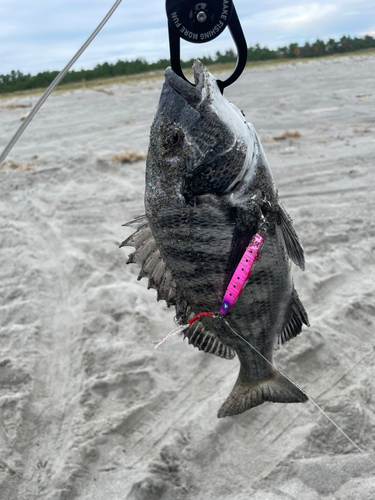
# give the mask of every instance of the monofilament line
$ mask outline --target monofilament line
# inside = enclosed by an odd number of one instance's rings
[[[375,466],[375,462],[351,439],[339,425],[335,423],[315,401],[308,395],[303,391],[316,408],[328,419],[347,440],[368,460]],[[220,316],[224,322],[232,332],[247,344],[260,356],[274,369],[284,377],[292,384],[297,388],[301,390],[292,380],[283,373],[274,365],[258,350],[250,343],[234,330],[223,316]]]
[[[104,26],[117,8],[122,0],[117,0],[105,17],[94,31],[74,56],[61,72],[56,77],[46,90],[17,131],[0,156],[0,168],[10,152],[22,134],[38,111],[55,88],[65,76],[73,65]]]

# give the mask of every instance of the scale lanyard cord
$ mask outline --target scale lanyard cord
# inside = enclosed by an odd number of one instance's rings
[[[9,153],[31,121],[40,108],[55,88],[65,76],[73,65],[86,49],[92,41],[101,30],[120,4],[122,0],[117,0],[104,18],[94,31],[74,56],[60,73],[56,77],[41,97],[17,131],[0,156],[0,168],[7,157]]]

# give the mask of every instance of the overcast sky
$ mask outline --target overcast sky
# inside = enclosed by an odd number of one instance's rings
[[[61,70],[80,47],[110,9],[115,0],[0,0],[0,74],[7,74],[13,69],[32,74],[45,70]],[[273,48],[295,42],[302,43],[320,38],[338,38],[344,34],[354,36],[369,34],[375,37],[375,0],[331,0],[310,2],[301,0],[234,0],[237,11],[249,46],[257,43]],[[131,59],[143,57],[150,61],[169,57],[167,30],[164,0],[123,0],[117,10],[101,32],[76,64],[75,68],[91,68],[104,61],[115,62],[119,59]],[[189,43],[182,44],[182,58],[184,59],[235,47],[226,29],[223,34],[212,42],[198,45]]]

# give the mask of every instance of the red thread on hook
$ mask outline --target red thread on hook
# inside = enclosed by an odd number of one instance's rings
[[[204,316],[214,317],[215,315],[215,313],[213,312],[204,312],[200,313],[186,323],[189,325],[195,322],[199,317]]]

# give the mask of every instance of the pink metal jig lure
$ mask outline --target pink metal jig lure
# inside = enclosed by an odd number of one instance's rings
[[[242,292],[244,286],[252,274],[252,269],[256,261],[259,257],[260,250],[265,238],[261,236],[260,232],[257,232],[254,236],[245,251],[231,279],[224,296],[220,311],[221,314],[224,314],[230,310]]]
[[[223,315],[231,309],[242,292],[245,285],[252,273],[253,266],[259,257],[261,248],[265,239],[265,234],[263,237],[259,230],[253,237],[245,251],[231,279],[224,296],[220,311],[220,314]],[[216,317],[216,314],[212,312],[202,312],[187,322],[187,324],[179,326],[173,330],[165,337],[157,342],[155,349],[158,347],[171,337],[183,331],[202,316]]]

